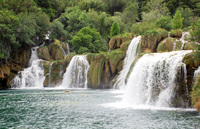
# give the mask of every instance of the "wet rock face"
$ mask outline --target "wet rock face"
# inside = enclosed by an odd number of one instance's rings
[[[109,43],[109,47],[111,50],[121,48],[121,45],[124,43],[128,41],[130,43],[129,41],[135,36],[132,34],[131,34],[127,36],[118,36],[112,37]]]
[[[89,54],[87,57],[88,63],[89,61],[90,67],[88,73],[88,86],[89,88],[102,89],[109,89],[113,88],[113,83],[112,81],[117,74],[118,72],[122,70],[123,62],[124,56],[125,58],[125,54],[122,50],[118,49],[119,50],[113,50],[113,51],[100,54]]]
[[[161,30],[157,30],[159,31],[154,31],[146,34],[142,36],[141,42],[142,52],[144,52],[148,50],[148,51],[150,50],[152,52],[156,52],[156,51],[158,44],[160,41],[168,36],[168,32]]]

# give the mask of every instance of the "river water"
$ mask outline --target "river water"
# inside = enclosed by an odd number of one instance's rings
[[[193,109],[170,109],[138,108],[127,107],[121,103],[122,97],[123,93],[116,90],[102,90],[80,89],[70,89],[70,92],[65,92],[65,90],[47,89],[42,89],[38,90],[34,89],[25,89],[21,90],[10,90],[0,91],[0,128],[56,128],[79,129],[126,129],[156,129],[160,128],[171,129],[191,129],[200,128],[200,118],[198,113]]]

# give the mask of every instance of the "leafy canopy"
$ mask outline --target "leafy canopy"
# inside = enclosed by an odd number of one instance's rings
[[[100,34],[95,28],[85,27],[83,28],[73,37],[72,41],[73,49],[80,54],[84,53],[85,52],[97,52],[106,50],[106,45],[101,43],[102,39],[102,38]]]
[[[120,28],[117,22],[114,22],[111,27],[110,34],[111,37],[119,34],[120,32]]]
[[[179,10],[177,10],[172,20],[172,24],[174,29],[178,29],[183,27],[183,21],[184,17],[183,19]]]

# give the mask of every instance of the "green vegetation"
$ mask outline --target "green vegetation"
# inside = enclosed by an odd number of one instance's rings
[[[119,34],[120,32],[120,28],[117,22],[114,22],[111,27],[110,34],[111,37]]]
[[[50,33],[50,40],[51,42],[57,39],[64,43],[67,41],[76,53],[107,51],[109,40],[114,36],[121,34],[127,34],[131,33],[135,35],[146,35],[155,30],[162,28],[168,31],[171,31],[171,29],[186,28],[194,29],[193,35],[198,42],[199,40],[199,33],[197,28],[199,28],[200,2],[193,0],[184,1],[174,0],[114,0],[52,0],[0,0],[0,62],[12,61],[16,52],[20,50],[26,49],[36,45],[40,45],[44,42],[46,34]],[[174,35],[180,34],[172,30],[172,36]],[[87,33],[82,30],[88,29]]]
[[[172,22],[174,30],[175,29],[177,29],[182,28],[183,24],[183,19],[185,19],[181,17],[181,14],[179,10],[177,10],[174,16]]]

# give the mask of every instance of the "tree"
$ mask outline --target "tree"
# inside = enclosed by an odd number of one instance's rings
[[[57,39],[61,41],[65,41],[67,38],[67,31],[64,30],[64,26],[60,21],[56,20],[54,20],[54,22],[52,24],[50,38],[55,39]]]
[[[97,30],[93,28],[87,27],[82,28],[74,37],[73,36],[72,43],[74,51],[78,52],[80,54],[84,52],[94,52],[105,51],[106,49],[106,45],[101,42],[102,40],[102,38],[99,32],[97,32]]]
[[[172,24],[174,29],[182,28],[183,24],[183,19],[185,19],[181,17],[181,14],[179,10],[177,10],[172,20]]]
[[[163,1],[165,0],[150,0],[149,2],[148,0],[146,7],[148,11],[147,12],[143,12],[142,15],[143,21],[153,22],[159,18],[160,18],[169,14],[169,11],[167,7],[165,2]]]
[[[114,22],[111,27],[110,34],[111,37],[119,34],[120,32],[120,28],[117,22]]]
[[[194,29],[191,34],[192,34],[192,37],[193,35],[198,42],[200,41],[200,28],[199,30],[200,26],[200,18],[196,23],[192,25],[193,29]]]

